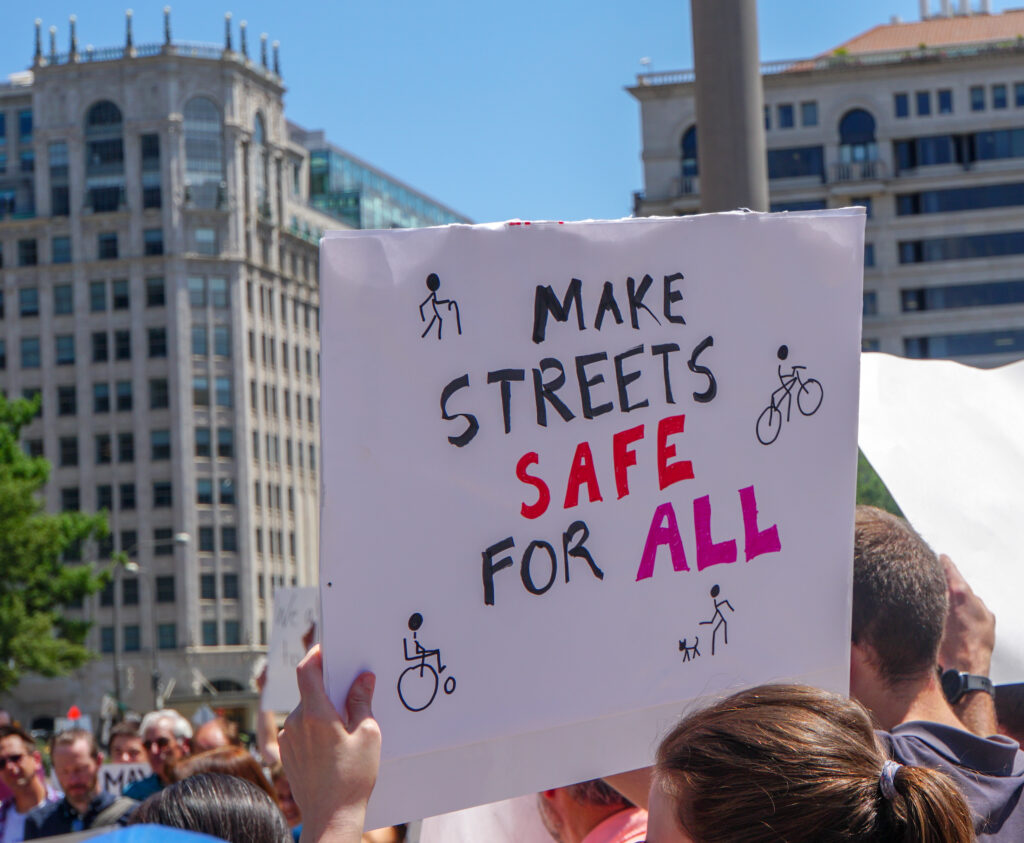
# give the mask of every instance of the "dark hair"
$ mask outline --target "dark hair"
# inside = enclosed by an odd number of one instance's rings
[[[88,743],[90,757],[98,760],[100,753],[99,747],[93,734],[89,730],[78,728],[72,728],[55,734],[50,740],[49,749],[52,758],[58,746],[69,746],[79,740],[83,740]]]
[[[891,684],[904,680],[918,679],[935,670],[948,609],[947,583],[942,565],[932,550],[905,520],[875,507],[858,506],[856,510],[854,545],[854,575],[851,637],[854,644],[869,644],[877,658],[877,667],[882,679]]]
[[[865,708],[844,697],[806,686],[768,685],[743,691],[684,719],[659,745],[654,780],[677,805],[676,819],[699,843],[723,843],[740,840],[746,843],[819,843],[903,841],[918,843],[968,843],[975,839],[970,814],[963,797],[946,775],[923,767],[899,766],[893,777],[895,793],[890,800],[881,791],[881,773],[886,756],[877,740]]]
[[[201,773],[172,784],[147,799],[136,809],[130,824],[147,823],[200,832],[224,839],[230,843],[291,843],[292,835],[282,814],[268,795],[249,782],[234,776],[212,773]]]
[[[580,804],[625,808],[632,807],[632,803],[602,780],[598,779],[578,783],[567,787],[568,795]]]
[[[169,770],[170,781],[175,782],[203,773],[213,773],[234,776],[245,780],[260,788],[277,804],[276,793],[264,774],[259,764],[251,754],[243,748],[235,746],[225,746],[209,750],[180,760]]]
[[[997,720],[1000,728],[1003,732],[1018,741],[1024,743],[1024,683],[998,685],[995,689],[995,700]]]
[[[123,721],[111,727],[109,735],[108,747],[115,737],[127,736],[141,738],[137,722],[129,721]]]
[[[36,744],[34,738],[24,729],[20,726],[12,723],[6,725],[0,726],[0,740],[12,736],[19,737],[25,745],[26,749],[29,753],[36,751]]]

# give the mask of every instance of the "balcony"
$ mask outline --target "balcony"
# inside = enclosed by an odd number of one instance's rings
[[[885,162],[878,160],[838,163],[832,165],[830,176],[830,183],[841,183],[875,181],[883,181],[889,176]]]

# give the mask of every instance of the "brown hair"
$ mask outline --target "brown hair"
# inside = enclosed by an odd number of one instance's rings
[[[927,768],[900,766],[892,777],[895,793],[890,800],[881,791],[881,775],[886,756],[877,741],[867,712],[856,701],[806,686],[767,685],[738,693],[685,719],[662,741],[657,756],[654,781],[677,804],[677,822],[700,843],[723,843],[742,839],[746,843],[819,843],[903,841],[907,843],[970,843],[974,838],[970,814],[962,795],[945,775]]]
[[[55,734],[51,739],[49,747],[51,758],[52,758],[58,746],[69,746],[79,740],[83,740],[88,743],[90,756],[94,759],[98,759],[100,755],[100,749],[93,734],[87,730],[79,728],[73,728]]]
[[[228,775],[248,781],[266,793],[277,804],[276,793],[264,774],[259,764],[251,754],[243,748],[234,746],[225,746],[206,751],[183,759],[175,764],[169,775],[171,782],[178,782],[195,775],[205,773],[212,773]]]
[[[36,743],[32,736],[24,729],[20,726],[13,723],[0,726],[0,740],[11,736],[15,736],[20,738],[24,744],[27,752],[31,753],[36,751]]]
[[[602,780],[596,779],[582,782],[571,785],[566,788],[567,793],[572,799],[581,804],[624,808],[633,807],[633,803],[628,800]]]
[[[935,669],[948,611],[947,583],[942,565],[932,550],[905,520],[875,507],[857,506],[855,519],[853,605],[851,634],[853,643],[869,645],[877,657],[877,667],[882,678],[890,684],[909,679],[918,679]]]

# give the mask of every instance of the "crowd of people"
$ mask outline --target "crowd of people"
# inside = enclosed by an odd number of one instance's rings
[[[1023,706],[1019,697],[996,697],[988,678],[996,621],[947,557],[938,557],[904,520],[872,507],[858,507],[855,528],[849,698],[806,686],[766,685],[741,691],[683,718],[660,743],[653,767],[540,792],[535,806],[545,828],[557,843],[670,843],[881,841],[964,843],[971,841],[1024,841],[1024,753],[1020,748]],[[152,823],[207,833],[229,841],[284,843],[294,838],[313,843],[382,843],[404,839],[402,828],[364,831],[366,809],[379,769],[381,733],[371,711],[375,677],[367,672],[354,681],[342,712],[336,711],[325,693],[320,646],[313,646],[297,670],[301,702],[279,733],[268,712],[259,727],[259,758],[239,744],[236,726],[218,717],[197,727],[172,709],[151,712],[137,725],[121,723],[110,731],[108,753],[115,762],[147,761],[152,772],[117,795],[100,792],[97,773],[104,756],[91,732],[73,728],[53,736],[49,749],[57,791],[42,774],[42,759],[31,736],[15,723],[0,724],[0,780],[9,792],[0,805],[0,843],[43,837],[106,825]]]

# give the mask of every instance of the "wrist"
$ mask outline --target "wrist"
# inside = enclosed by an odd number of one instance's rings
[[[361,842],[365,821],[365,806],[361,807],[346,807],[318,816],[310,816],[303,812],[302,843],[356,843]]]
[[[945,697],[951,705],[955,705],[963,701],[967,695],[978,693],[985,693],[994,697],[994,686],[990,679],[985,675],[961,671],[951,667],[943,672],[941,678],[941,685]]]

